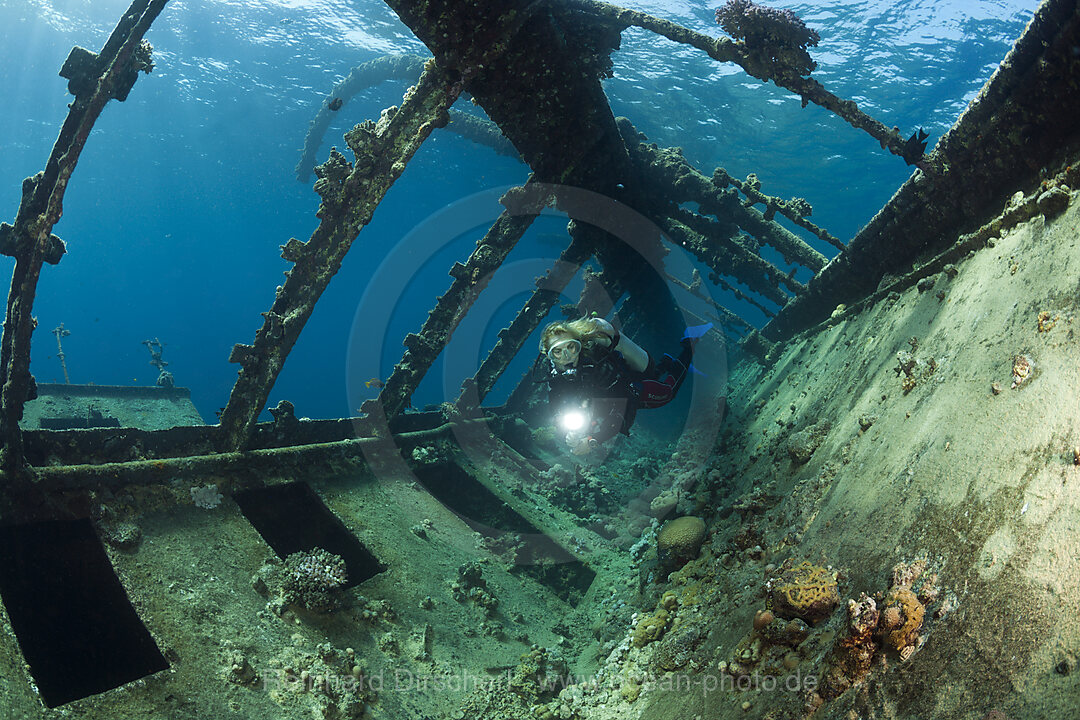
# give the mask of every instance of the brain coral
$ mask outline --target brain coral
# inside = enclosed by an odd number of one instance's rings
[[[657,544],[659,561],[663,567],[673,569],[681,566],[696,556],[705,538],[705,525],[702,519],[692,516],[684,516],[668,522],[657,536]]]
[[[812,623],[829,616],[839,603],[838,587],[835,574],[822,567],[805,561],[798,565],[785,569],[776,578],[770,579],[766,586],[772,610],[778,617],[791,618],[799,618]]]

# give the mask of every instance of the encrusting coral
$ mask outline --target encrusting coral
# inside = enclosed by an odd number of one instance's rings
[[[643,647],[649,643],[662,637],[668,625],[670,618],[669,613],[664,609],[660,609],[653,615],[647,616],[639,620],[633,631],[632,638],[633,645],[636,647]]]
[[[634,647],[643,647],[649,643],[662,637],[669,626],[679,605],[679,601],[675,593],[668,591],[662,596],[655,613],[638,619],[631,636]]]
[[[778,576],[769,580],[765,585],[772,611],[779,617],[791,619],[800,618],[810,623],[814,623],[830,615],[840,602],[836,574],[823,567],[814,565],[807,561],[803,561],[799,565],[782,569]]]
[[[458,578],[451,586],[451,593],[456,600],[463,602],[467,599],[473,600],[488,618],[493,616],[499,604],[498,598],[491,593],[488,585],[482,574],[480,562],[468,562],[458,568]]]
[[[327,613],[341,607],[341,598],[338,591],[347,584],[347,574],[345,560],[319,547],[310,552],[299,552],[288,556],[285,561],[285,577],[281,593],[282,597],[286,603],[303,607],[314,612]]]
[[[858,600],[848,600],[847,621],[844,632],[838,639],[828,658],[820,693],[821,697],[828,700],[837,697],[864,678],[870,670],[873,657],[878,647],[873,637],[879,623],[880,613],[874,599],[862,593]]]
[[[847,624],[827,657],[819,695],[824,700],[834,699],[862,681],[870,671],[874,657],[880,648],[898,651],[901,660],[907,660],[921,643],[919,635],[925,616],[925,603],[931,603],[940,594],[935,573],[926,574],[928,562],[924,557],[910,562],[900,562],[892,568],[890,588],[880,603],[865,593],[861,594],[858,600],[848,600]]]
[[[789,439],[787,445],[788,454],[795,465],[802,465],[809,461],[814,452],[820,447],[831,428],[831,424],[827,421],[821,421],[807,427],[800,431],[792,434]]]

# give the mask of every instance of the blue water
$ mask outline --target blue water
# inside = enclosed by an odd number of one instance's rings
[[[317,196],[293,174],[308,123],[331,87],[356,65],[386,53],[425,51],[384,4],[371,0],[255,0],[228,2],[172,0],[149,33],[157,68],[139,79],[126,103],[110,103],[95,127],[66,194],[64,216],[53,231],[67,242],[68,253],[59,265],[44,268],[34,311],[38,321],[31,366],[39,382],[63,381],[51,330],[62,322],[72,334],[63,340],[72,383],[150,385],[157,378],[141,341],[158,336],[177,383],[190,388],[197,407],[208,423],[226,402],[238,368],[226,361],[233,343],[251,343],[287,266],[277,248],[292,236],[306,240],[316,225]],[[834,116],[728,66],[718,65],[694,50],[630,29],[614,59],[616,76],[605,83],[613,108],[661,145],[678,145],[707,176],[718,165],[737,178],[755,171],[768,194],[805,197],[814,206],[813,220],[847,241],[909,175],[909,167]],[[477,210],[449,236],[402,246],[418,226],[439,227],[471,195],[525,181],[526,167],[446,132],[438,132],[420,150],[355,244],[292,353],[269,401],[289,398],[303,417],[335,417],[352,414],[362,397],[375,395],[361,380],[386,376],[401,354],[403,334],[419,328],[435,298],[449,286],[448,265],[463,259],[499,209]],[[1035,0],[824,1],[773,5],[790,7],[821,34],[815,78],[884,122],[909,133],[922,126],[935,143],[989,77],[1033,13]],[[0,219],[12,222],[19,204],[21,179],[42,169],[71,99],[57,72],[73,44],[98,50],[126,6],[126,0],[0,0]],[[531,281],[562,248],[564,221],[543,217],[528,234],[485,300],[413,397],[417,407],[455,398],[461,379],[473,369],[531,290]],[[404,83],[385,83],[356,97],[341,110],[319,153],[321,161],[347,128],[400,101]],[[625,4],[719,36],[713,17],[717,2],[636,0]],[[533,355],[529,346],[493,395],[504,397]],[[713,288],[714,296],[759,322],[753,310]],[[364,297],[382,261],[392,274]]]

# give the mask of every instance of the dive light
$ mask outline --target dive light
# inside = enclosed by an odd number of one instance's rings
[[[563,429],[569,432],[576,432],[582,430],[586,425],[588,419],[585,412],[581,410],[575,409],[563,413],[559,418],[559,422]]]

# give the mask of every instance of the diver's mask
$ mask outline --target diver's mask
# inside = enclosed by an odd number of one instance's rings
[[[547,356],[556,367],[564,367],[576,363],[581,351],[582,344],[578,339],[569,338],[556,343],[547,351]]]

